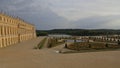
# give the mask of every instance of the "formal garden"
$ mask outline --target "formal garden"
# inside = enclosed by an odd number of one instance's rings
[[[74,52],[96,52],[96,51],[110,51],[110,50],[117,50],[120,49],[120,42],[119,41],[118,42],[116,41],[116,42],[111,42],[107,40],[101,41],[100,39],[97,40],[97,39],[96,40],[95,39],[93,40],[93,39],[81,39],[82,40],[85,40],[81,42],[76,42],[75,40],[74,42],[68,45],[67,43],[65,44],[65,48],[72,50],[72,51],[69,51],[69,52],[64,52],[64,53],[71,53],[72,52],[74,53]],[[98,40],[100,40],[99,42]],[[75,39],[76,40],[76,39]],[[92,41],[91,41],[92,40]]]

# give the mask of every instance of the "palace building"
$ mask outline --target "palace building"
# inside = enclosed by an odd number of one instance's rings
[[[6,47],[11,45],[14,44],[28,40],[35,38],[36,36],[35,26],[26,22],[22,20],[21,19],[6,15],[7,14],[0,13],[0,48]]]

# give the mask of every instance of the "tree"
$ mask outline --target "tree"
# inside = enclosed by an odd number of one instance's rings
[[[47,36],[49,34],[46,32],[37,32],[37,36]]]

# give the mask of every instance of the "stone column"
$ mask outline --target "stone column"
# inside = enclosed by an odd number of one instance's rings
[[[2,42],[2,46],[5,47],[6,46],[5,41],[5,37],[4,39],[5,35],[5,28],[3,24],[2,29],[2,37],[3,35]]]
[[[13,35],[11,38],[11,44],[13,44]]]
[[[11,36],[9,39],[10,46],[12,44],[11,40]]]
[[[14,45],[15,40],[14,42],[14,36],[12,37],[13,41],[12,41]]]
[[[0,27],[0,48],[2,48],[2,39],[1,41],[2,37],[1,30],[2,32],[1,28],[1,24]]]
[[[8,36],[8,27],[6,27],[6,36]]]
[[[8,45],[10,45],[10,39],[8,37]]]
[[[2,27],[0,25],[0,48],[2,48]]]
[[[12,35],[14,35],[14,28],[12,26]]]
[[[6,35],[6,46],[10,45],[9,44],[8,35],[8,26],[5,27]]]
[[[4,26],[2,26],[2,34],[4,37],[5,33]]]
[[[16,43],[15,36],[14,38],[14,45]]]
[[[9,46],[8,36],[6,39],[6,46]]]

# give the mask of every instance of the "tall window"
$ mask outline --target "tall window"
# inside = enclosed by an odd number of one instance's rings
[[[0,26],[0,37],[2,34],[2,26]]]
[[[0,15],[0,20],[2,20],[2,17]]]

